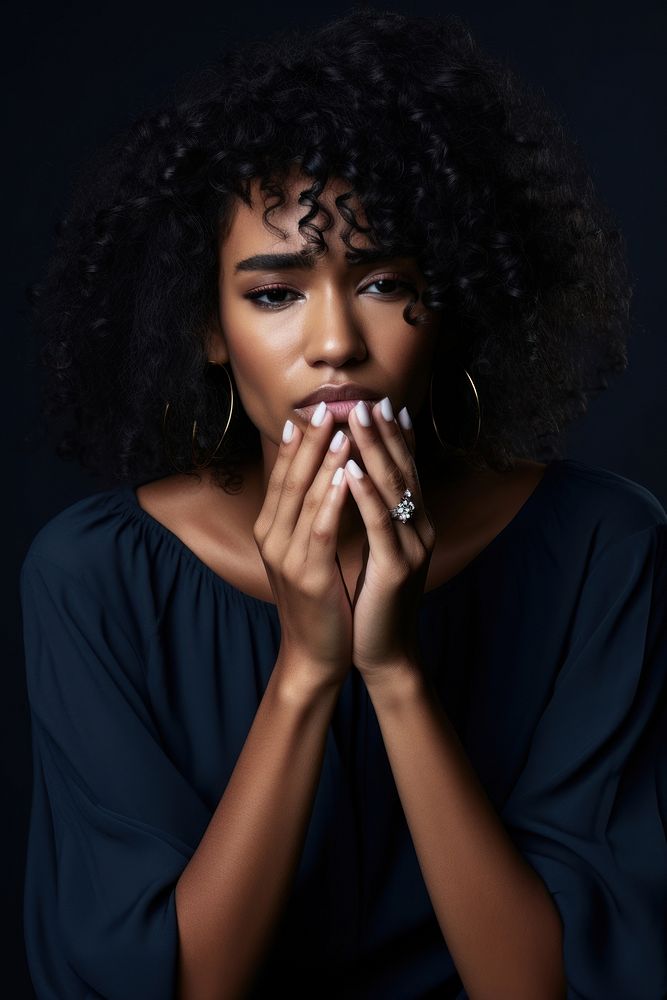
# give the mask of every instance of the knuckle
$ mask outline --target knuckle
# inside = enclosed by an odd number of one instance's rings
[[[327,524],[317,521],[312,524],[311,532],[312,536],[320,543],[329,543],[333,536],[332,528]]]
[[[293,473],[288,473],[283,482],[282,491],[285,496],[292,497],[301,493],[305,487],[302,479]]]
[[[436,532],[432,525],[429,523],[425,529],[424,532],[423,544],[428,552],[432,552],[435,547],[436,539]]]
[[[386,471],[385,480],[389,488],[402,494],[405,488],[405,479],[402,472],[398,466],[393,465]]]
[[[390,530],[393,522],[389,509],[384,507],[373,516],[374,528],[381,530]]]
[[[302,576],[302,566],[301,555],[289,550],[281,561],[281,574],[284,579],[289,582],[298,584]]]
[[[264,539],[261,549],[261,553],[263,561],[272,568],[278,564],[279,558],[278,550],[273,541],[268,534]]]
[[[313,514],[319,508],[320,499],[313,489],[314,488],[310,488],[305,495],[302,506],[302,511],[309,515]]]

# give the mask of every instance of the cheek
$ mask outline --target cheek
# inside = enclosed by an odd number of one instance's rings
[[[429,346],[421,336],[411,330],[408,334],[393,338],[381,346],[376,344],[376,357],[382,360],[382,367],[409,381],[419,377],[420,373],[430,368],[432,351]]]
[[[411,329],[407,335],[397,338],[386,345],[381,355],[375,356],[382,359],[382,366],[387,372],[391,372],[396,389],[395,410],[405,405],[413,416],[419,411],[428,392],[433,363],[434,345],[419,332]]]
[[[251,340],[245,340],[240,345],[230,345],[231,360],[236,385],[247,413],[253,419],[262,408],[262,400],[266,399],[270,384],[270,378],[267,373],[271,371],[271,360],[264,355]]]
[[[275,382],[275,374],[287,366],[291,342],[294,338],[294,332],[286,323],[284,331],[277,319],[264,317],[257,309],[251,310],[246,301],[234,300],[233,294],[223,298],[220,316],[222,326],[234,369],[241,381],[252,383],[256,381],[261,382],[265,376]]]
[[[227,337],[231,365],[240,402],[251,422],[262,432],[270,435],[275,428],[276,421],[280,422],[280,416],[285,406],[285,398],[283,373],[288,369],[289,362],[283,349],[279,350],[279,344],[249,333],[241,337]]]

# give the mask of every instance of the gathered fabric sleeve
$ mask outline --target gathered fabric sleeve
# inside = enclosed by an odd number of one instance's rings
[[[656,1000],[667,997],[667,523],[657,523],[609,543],[593,561],[583,585],[569,644],[548,702],[537,725],[523,769],[500,814],[514,842],[545,883],[561,915],[564,931],[564,960],[569,1000]]]
[[[145,664],[126,625],[95,592],[95,588],[31,549],[22,564],[20,580],[27,687],[32,727],[33,787],[24,884],[24,934],[29,968],[38,1000],[71,1000],[102,997],[106,1000],[168,1000],[175,996],[178,942],[174,886],[210,820],[207,808],[170,759],[162,746],[145,688]]]

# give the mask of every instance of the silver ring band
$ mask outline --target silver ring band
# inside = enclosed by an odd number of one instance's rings
[[[392,519],[397,519],[404,523],[411,519],[416,509],[415,505],[411,499],[412,495],[410,490],[406,489],[403,494],[401,499],[397,505],[389,510]]]

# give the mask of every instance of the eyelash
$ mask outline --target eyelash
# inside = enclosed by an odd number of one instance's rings
[[[274,303],[263,302],[259,301],[259,296],[273,290],[284,290],[290,292],[294,291],[283,284],[271,284],[246,293],[244,297],[255,302],[258,307],[271,310],[279,309],[288,304],[289,299],[284,302]],[[365,286],[365,289],[381,281],[392,281],[407,289],[414,290],[412,285],[407,282],[400,280],[399,276],[394,274],[385,274],[377,277]],[[396,292],[378,296],[394,301],[389,297]]]

